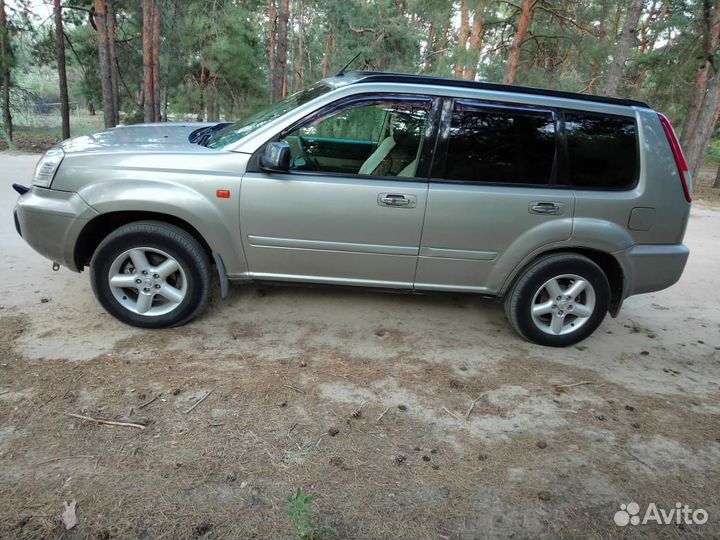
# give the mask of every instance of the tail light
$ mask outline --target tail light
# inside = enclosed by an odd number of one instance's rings
[[[680,176],[685,197],[688,203],[692,202],[691,186],[690,181],[689,168],[676,134],[668,118],[662,114],[657,113],[672,151],[675,162]]]

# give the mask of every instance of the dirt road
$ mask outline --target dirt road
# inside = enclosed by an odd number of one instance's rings
[[[581,346],[559,351],[522,342],[510,329],[498,305],[469,296],[410,296],[341,289],[257,286],[235,286],[226,302],[215,300],[201,319],[177,330],[144,331],[124,326],[103,312],[92,296],[87,275],[56,271],[17,236],[12,225],[13,181],[28,182],[37,156],[0,155],[0,357],[0,538],[183,538],[294,537],[285,499],[299,487],[315,496],[316,528],[331,527],[340,538],[677,538],[717,538],[720,527],[720,210],[695,205],[686,237],[693,254],[681,282],[669,290],[628,300],[619,318],[609,319]],[[679,502],[708,512],[707,524],[616,526],[612,516],[630,501],[670,510]],[[100,425],[66,416],[66,412],[146,424],[146,429]],[[64,501],[77,501],[78,527],[66,533],[60,519]]]

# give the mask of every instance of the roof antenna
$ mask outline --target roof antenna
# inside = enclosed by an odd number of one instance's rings
[[[336,76],[339,77],[344,75],[347,68],[361,56],[361,52],[359,52],[338,72]]]

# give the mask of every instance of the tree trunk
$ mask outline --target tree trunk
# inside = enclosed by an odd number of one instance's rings
[[[153,0],[152,27],[152,34],[151,38],[152,50],[152,75],[153,97],[153,122],[161,122],[161,107],[160,84],[160,41],[162,26],[162,18],[161,9],[159,4],[159,0]]]
[[[106,0],[95,0],[95,23],[98,35],[98,45],[101,83],[103,100],[103,107],[104,127],[109,128],[115,126],[115,116],[112,93],[111,73],[109,61],[108,33],[107,28],[107,11]]]
[[[486,5],[486,0],[480,0],[477,4],[473,18],[473,23],[470,38],[470,49],[473,53],[473,60],[469,68],[463,72],[463,79],[474,81],[477,74],[477,66],[480,60],[481,52],[484,38],[485,30],[484,14]]]
[[[154,98],[153,71],[153,24],[152,19],[154,12],[153,4],[155,0],[143,0],[143,61],[144,115],[144,122],[148,123],[153,122],[155,109]]]
[[[612,61],[606,77],[604,93],[607,96],[617,95],[621,79],[625,72],[625,66],[629,56],[631,48],[635,45],[638,24],[643,8],[643,0],[631,0],[626,19],[619,37],[619,41],[614,53]]]
[[[523,0],[521,8],[520,18],[518,22],[517,30],[514,37],[513,42],[509,50],[506,72],[503,82],[506,84],[514,84],[520,59],[521,47],[524,42],[531,24],[535,6],[538,0]]]
[[[600,17],[597,34],[601,47],[607,39],[607,19],[609,15],[609,10],[610,6],[609,2],[602,2],[601,5]],[[596,94],[598,90],[598,81],[600,78],[602,70],[602,66],[599,61],[595,60],[592,65],[590,82],[587,88],[587,92],[591,94]]]
[[[0,0],[0,54],[2,63],[3,79],[3,116],[4,128],[9,141],[12,141],[13,137],[12,117],[10,107],[10,81],[11,52],[9,42],[5,0]]]
[[[107,11],[108,56],[108,60],[110,68],[111,89],[112,93],[113,115],[114,117],[113,124],[117,126],[120,122],[120,118],[119,114],[120,108],[119,77],[116,50],[116,18],[112,1],[106,3]]]
[[[709,143],[720,112],[720,71],[718,71],[710,80],[698,114],[694,128],[684,149],[691,173],[693,177],[697,177],[699,171],[704,159],[705,152]]]
[[[169,99],[167,86],[166,88],[165,86],[164,95],[164,99],[162,100],[163,106],[163,111],[161,121],[166,122],[168,121],[168,103]]]
[[[720,164],[717,169],[716,177],[715,179],[712,187],[718,189],[720,189]]]
[[[60,0],[53,0],[56,44],[56,52],[60,97],[61,120],[62,126],[62,139],[68,139],[70,135],[69,103],[67,81],[65,57],[64,34],[63,29],[62,10]]]
[[[662,28],[656,28],[654,32],[651,31],[653,27],[658,27],[658,23],[664,20],[669,11],[669,0],[664,0],[658,10],[657,1],[653,2],[647,19],[641,27],[640,34],[640,39],[639,56],[642,57],[652,52],[660,35]],[[634,83],[634,95],[640,99],[643,95],[643,89],[647,76],[647,66],[641,63],[638,68]]]
[[[331,59],[333,55],[335,46],[335,38],[334,34],[331,29],[331,31],[327,38],[325,50],[323,60],[323,78],[327,78],[329,76],[329,72],[331,63]]]
[[[688,109],[686,113],[681,132],[681,143],[683,147],[688,145],[690,139],[696,123],[705,92],[707,88],[711,66],[709,62],[704,61],[702,65],[697,69]]]
[[[457,78],[461,78],[465,70],[465,53],[470,32],[469,15],[467,0],[461,0],[460,9],[460,26],[459,30],[456,56],[454,66],[454,76]]]
[[[297,46],[294,50],[294,78],[293,89],[295,93],[304,87],[304,47],[304,10],[302,0],[299,0],[298,5],[297,19],[298,35]]]
[[[437,30],[435,24],[432,22],[429,28],[427,44],[425,56],[424,68],[424,72],[427,73],[432,70],[433,62],[434,50],[437,34]]]
[[[206,76],[206,69],[202,64],[200,67],[200,71],[199,88],[200,92],[199,105],[199,109],[197,117],[197,121],[200,122],[204,120],[205,114],[205,98]]]
[[[206,120],[209,122],[219,122],[219,109],[218,94],[217,89],[210,85],[207,92],[207,116]]]
[[[274,97],[274,93],[276,73],[277,27],[277,14],[274,0],[268,0],[268,17],[269,21],[268,34],[268,44],[269,74],[270,98],[271,103],[275,101]]]
[[[710,0],[703,0],[703,27],[704,37],[702,61],[697,69],[689,106],[683,124],[681,134],[681,143],[685,146],[689,144],[700,110],[707,87],[713,60],[720,40],[720,9],[716,8],[713,16]]]
[[[287,61],[288,39],[289,0],[280,0],[277,21],[277,51],[275,65],[276,75],[273,82],[273,102],[280,100],[285,96],[286,88],[286,71]]]

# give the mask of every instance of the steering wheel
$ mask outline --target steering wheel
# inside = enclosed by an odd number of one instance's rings
[[[308,169],[317,171],[321,169],[319,164],[315,158],[310,155],[307,149],[307,144],[306,140],[302,136],[298,134],[298,145],[301,153],[300,157],[302,157],[309,166]]]

